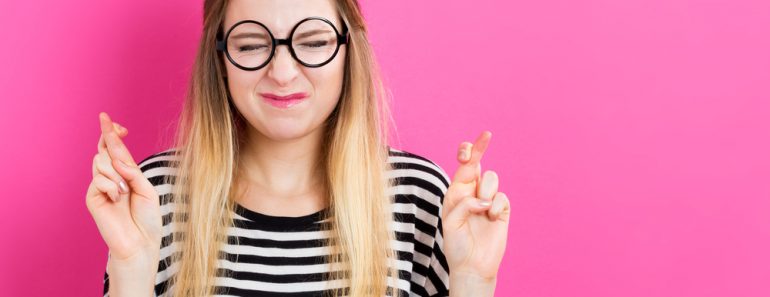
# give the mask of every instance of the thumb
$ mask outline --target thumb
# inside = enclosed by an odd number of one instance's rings
[[[444,222],[444,226],[455,229],[459,229],[467,220],[471,214],[483,212],[491,207],[491,203],[471,196],[469,196],[462,199],[445,217]],[[482,204],[483,202],[487,204]]]
[[[121,160],[117,159],[113,159],[113,166],[116,170],[124,179],[126,181],[129,188],[129,192],[132,192],[148,199],[158,199],[154,187],[144,175],[139,166],[135,166],[125,163]]]

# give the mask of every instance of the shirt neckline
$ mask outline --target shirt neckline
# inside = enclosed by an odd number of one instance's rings
[[[235,201],[234,208],[236,213],[249,221],[249,223],[264,226],[273,229],[277,228],[280,229],[293,229],[297,227],[303,227],[312,225],[323,220],[325,212],[329,210],[329,207],[310,214],[295,217],[285,216],[277,216],[269,215],[254,211],[247,208]]]

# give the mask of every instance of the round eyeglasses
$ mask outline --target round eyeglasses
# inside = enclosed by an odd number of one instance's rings
[[[265,25],[257,21],[251,20],[243,20],[233,25],[227,32],[223,40],[217,39],[215,48],[219,51],[224,51],[226,56],[231,63],[242,70],[253,71],[260,69],[267,65],[272,58],[278,45],[288,45],[291,56],[301,64],[307,67],[320,67],[332,61],[342,44],[348,44],[348,30],[343,22],[342,35],[329,20],[319,17],[307,17],[295,25],[286,39],[276,39]]]

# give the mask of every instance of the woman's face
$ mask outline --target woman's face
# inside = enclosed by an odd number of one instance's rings
[[[238,68],[225,57],[226,73],[229,91],[235,106],[256,131],[266,137],[277,141],[295,139],[309,134],[321,126],[334,109],[339,99],[343,82],[346,45],[340,46],[339,51],[331,62],[318,68],[305,67],[291,56],[288,46],[278,45],[272,59],[267,65],[257,71],[246,71]],[[276,39],[287,38],[295,24],[308,17],[322,17],[331,21],[341,34],[342,22],[337,16],[336,5],[332,0],[235,0],[229,2],[225,16],[224,33],[240,20],[255,20],[265,25]],[[308,97],[294,105],[282,108],[271,104],[270,95],[285,96],[302,92]]]

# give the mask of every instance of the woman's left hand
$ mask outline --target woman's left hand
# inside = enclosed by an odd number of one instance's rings
[[[457,158],[460,164],[444,197],[442,216],[443,224],[444,248],[451,276],[454,281],[456,275],[494,283],[506,246],[510,207],[509,201],[506,195],[498,191],[498,177],[494,171],[487,171],[481,176],[481,159],[489,143],[492,132],[484,131],[473,144],[466,142],[461,143]]]

